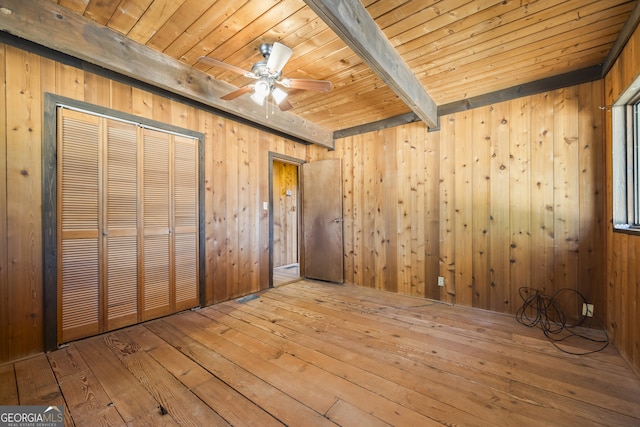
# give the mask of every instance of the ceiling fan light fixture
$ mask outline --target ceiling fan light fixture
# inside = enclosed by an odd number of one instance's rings
[[[274,42],[269,49],[266,67],[268,71],[273,74],[280,74],[284,66],[292,55],[293,51],[292,49],[278,42]]]
[[[272,44],[266,43],[261,44],[259,49],[264,59],[253,64],[250,72],[241,68],[207,56],[200,57],[199,62],[225,69],[255,80],[255,84],[247,84],[221,97],[221,99],[229,101],[252,91],[250,98],[257,104],[261,106],[277,105],[281,111],[286,111],[294,107],[288,100],[288,95],[286,91],[276,87],[275,85],[280,85],[286,88],[315,91],[316,92],[327,92],[333,87],[330,81],[293,78],[282,79],[282,72],[283,68],[292,55],[294,50],[278,42]]]
[[[261,79],[255,83],[254,88],[254,92],[251,96],[251,98],[256,104],[260,105],[264,105],[265,100],[271,92],[271,85],[267,80]]]
[[[273,98],[276,103],[277,104],[281,104],[286,98],[288,94],[283,90],[277,87],[273,89],[272,94]]]
[[[255,103],[261,106],[264,105],[264,102],[266,98],[266,96],[262,95],[257,92],[254,92],[250,97]]]
[[[254,87],[255,94],[259,95],[259,96],[264,98],[265,97],[270,93],[271,89],[271,85],[265,80],[260,79],[262,80],[257,81]]]

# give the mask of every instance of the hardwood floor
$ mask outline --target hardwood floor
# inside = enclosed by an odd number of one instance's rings
[[[300,268],[298,263],[294,264],[286,265],[274,268],[273,273],[273,286],[276,287],[291,283],[300,280]]]
[[[70,344],[67,348],[0,367],[0,405],[64,405],[68,425],[83,425],[274,425],[309,426],[317,425],[398,426],[438,425],[509,426],[640,425],[640,380],[611,344],[602,352],[579,356],[562,353],[546,340],[539,329],[524,327],[509,316],[350,286],[301,281],[262,292],[259,298],[242,303],[228,302],[196,311],[190,311]],[[574,351],[588,349],[580,342],[564,346]]]

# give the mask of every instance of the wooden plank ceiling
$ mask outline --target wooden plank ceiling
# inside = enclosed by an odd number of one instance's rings
[[[447,104],[597,65],[603,63],[636,4],[633,0],[362,0],[363,5],[437,105]],[[292,48],[294,54],[283,69],[285,77],[330,80],[334,86],[333,91],[322,93],[289,89],[289,99],[293,106],[292,113],[334,131],[386,119],[411,112],[410,108],[301,0],[51,0],[59,5],[109,28],[129,38],[238,87],[250,82],[246,77],[215,67],[209,67],[197,62],[202,54],[247,70],[262,57],[258,48],[261,43],[278,41]]]

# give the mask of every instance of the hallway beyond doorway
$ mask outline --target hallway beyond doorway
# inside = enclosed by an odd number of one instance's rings
[[[273,273],[273,287],[276,287],[287,284],[297,281],[301,279],[300,274],[300,270],[298,262],[293,264],[285,265],[278,267],[274,268]]]

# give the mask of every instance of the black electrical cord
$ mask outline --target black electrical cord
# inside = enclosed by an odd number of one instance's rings
[[[572,300],[578,300],[574,307],[581,307],[588,302],[585,297],[576,290],[565,288],[559,290],[550,297],[533,288],[523,287],[518,290],[523,303],[516,314],[517,320],[524,325],[530,327],[539,327],[550,342],[559,350],[569,354],[582,355],[594,353],[604,350],[609,345],[609,337],[601,321],[597,317],[592,317],[599,321],[602,327],[603,339],[595,339],[579,332],[574,329],[583,325],[588,316],[584,315],[577,317],[572,325],[563,307],[562,301]],[[557,344],[572,337],[576,337],[602,345],[595,349],[582,352],[574,352],[562,348]]]

